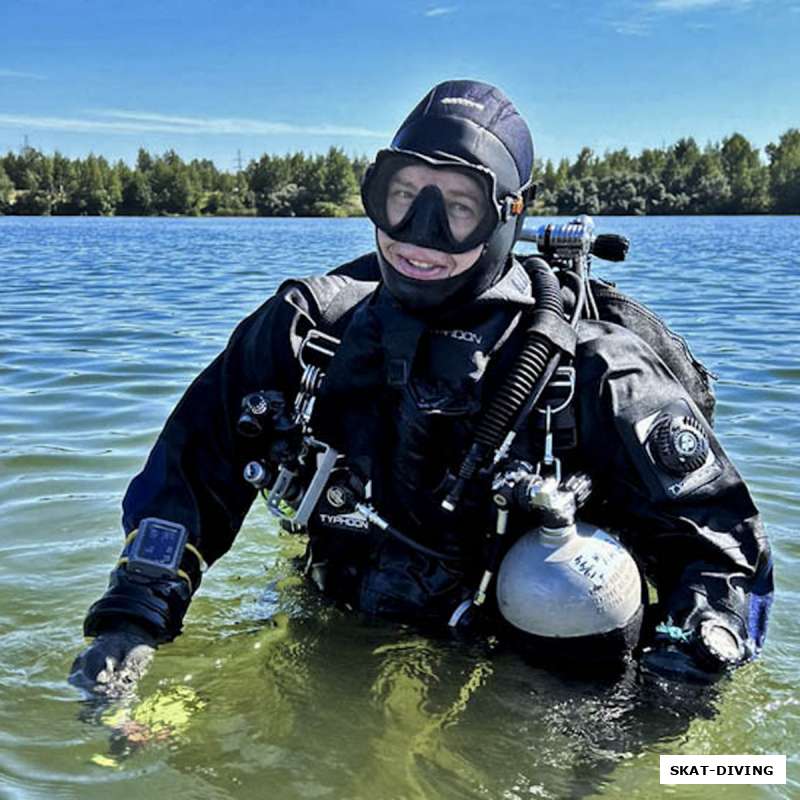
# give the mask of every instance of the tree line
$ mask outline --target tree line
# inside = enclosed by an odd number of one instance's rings
[[[632,155],[624,148],[596,156],[590,148],[583,148],[574,161],[564,159],[556,165],[549,161],[539,170],[537,206],[549,212],[603,214],[719,214],[800,213],[800,129],[789,129],[776,142],[766,146],[767,163],[763,163],[759,151],[741,134],[735,133],[718,143],[710,143],[701,149],[693,138],[683,138],[669,147],[645,149],[638,155]]]
[[[57,152],[50,156],[27,146],[19,154],[11,152],[0,158],[0,213],[39,215],[221,215],[306,216],[348,216],[362,213],[358,190],[360,179],[368,163],[367,158],[350,158],[340,149],[333,147],[324,155],[291,154],[283,156],[264,155],[236,173],[222,171],[209,159],[196,159],[186,162],[172,149],[159,156],[140,148],[134,168],[119,160],[111,164],[105,157],[92,154],[83,159],[70,159]]]
[[[332,146],[326,154],[262,155],[237,172],[220,171],[208,158],[185,161],[172,150],[158,156],[140,148],[135,166],[94,155],[72,160],[56,152],[50,156],[30,147],[0,157],[0,214],[149,215],[353,216],[363,214],[358,187],[370,160],[364,156],[352,157]],[[536,162],[534,178],[538,188],[532,209],[533,214],[693,214],[800,213],[800,129],[791,129],[765,148],[766,161],[744,136],[737,133],[701,148],[691,136],[663,148],[649,148],[634,156],[625,147],[599,155],[584,147],[574,160]]]

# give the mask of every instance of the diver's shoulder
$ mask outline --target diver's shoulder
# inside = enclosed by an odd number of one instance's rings
[[[331,331],[338,330],[358,304],[375,291],[381,278],[376,254],[372,252],[340,265],[326,272],[288,280],[279,285],[276,295],[289,305],[306,314],[320,327]]]
[[[376,252],[372,251],[362,255],[331,270],[326,274],[334,276],[345,277],[358,281],[375,282],[380,281],[380,271]]]

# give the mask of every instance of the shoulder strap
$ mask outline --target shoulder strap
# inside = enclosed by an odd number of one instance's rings
[[[286,281],[279,288],[279,293],[295,288],[299,289],[314,303],[312,313],[315,320],[308,319],[309,327],[316,327],[323,333],[334,336],[340,336],[349,320],[349,313],[378,287],[379,273],[376,258],[374,252],[339,267],[324,275]]]

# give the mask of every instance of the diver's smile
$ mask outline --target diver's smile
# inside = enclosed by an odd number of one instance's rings
[[[455,260],[446,253],[397,242],[390,248],[391,254],[389,260],[393,267],[402,274],[412,278],[423,280],[432,280],[450,277],[451,272],[455,266]]]
[[[378,240],[382,253],[391,266],[402,275],[418,280],[440,280],[455,276],[469,269],[477,260],[482,250],[481,246],[462,254],[450,254],[445,252],[394,240],[378,228]]]

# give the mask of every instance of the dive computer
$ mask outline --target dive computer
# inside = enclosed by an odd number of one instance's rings
[[[158,518],[152,517],[141,520],[138,530],[127,548],[127,572],[150,578],[161,579],[173,579],[179,576],[179,566],[183,557],[188,537],[187,529],[181,524]]]

